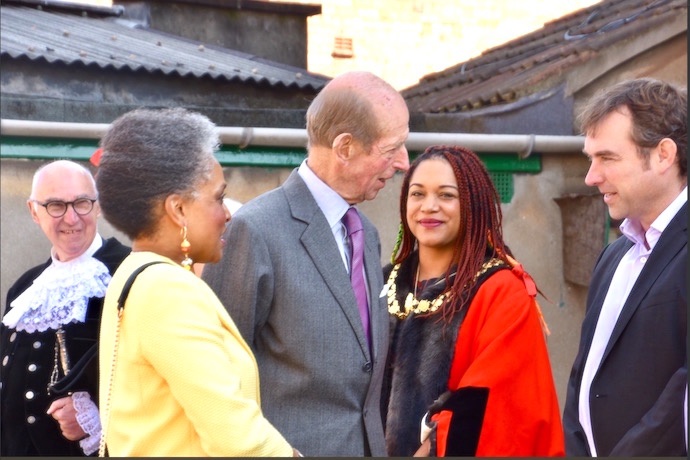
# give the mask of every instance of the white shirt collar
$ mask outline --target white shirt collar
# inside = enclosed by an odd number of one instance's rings
[[[622,234],[636,244],[644,244],[645,240],[651,249],[653,249],[665,229],[681,208],[687,201],[688,187],[686,186],[683,190],[674,200],[652,223],[647,231],[643,233],[642,226],[638,220],[624,219],[619,228]]]
[[[99,233],[96,233],[94,239],[90,245],[87,249],[79,258],[84,257],[91,257],[97,250],[101,248],[104,243],[104,240]],[[57,259],[56,255],[56,251],[54,247],[51,247],[51,258],[54,263],[64,263]]]
[[[298,170],[299,175],[301,176],[314,198],[317,204],[324,214],[331,228],[340,223],[342,218],[350,206],[342,197],[324,182],[311,170],[307,164],[306,158],[301,164]]]

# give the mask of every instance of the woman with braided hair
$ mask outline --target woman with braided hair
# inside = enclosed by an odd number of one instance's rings
[[[536,301],[537,288],[533,280],[513,258],[503,240],[500,199],[486,169],[476,154],[466,148],[454,146],[431,146],[413,162],[403,181],[400,202],[401,234],[390,264],[384,268],[389,312],[391,316],[391,342],[383,398],[387,448],[389,456],[564,456],[564,443],[559,408],[545,338],[548,331]]]

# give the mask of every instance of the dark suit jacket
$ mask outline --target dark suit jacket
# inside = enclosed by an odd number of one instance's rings
[[[1,378],[2,383],[0,413],[1,451],[3,456],[84,456],[78,442],[69,441],[63,437],[58,424],[46,411],[53,400],[63,396],[48,394],[47,389],[54,362],[55,330],[49,329],[43,332],[26,333],[0,325],[0,332],[3,360]],[[71,363],[75,364],[90,347],[97,342],[103,299],[94,297],[88,301],[85,323],[71,323],[63,327]],[[130,248],[123,245],[114,238],[109,238],[93,256],[105,264],[111,275],[130,252]],[[50,260],[25,272],[7,292],[6,312],[11,310],[10,303],[28,288],[39,275],[53,262]],[[93,359],[71,391],[87,391],[94,402],[98,405],[98,361]],[[26,396],[31,391],[31,397]]]
[[[600,367],[594,376],[589,397],[594,442],[599,456],[683,456],[687,454],[684,440],[683,399],[687,381],[687,225],[688,215],[686,202],[662,234],[631,291],[623,308],[604,353]],[[584,364],[589,351],[599,315],[613,275],[621,259],[633,244],[623,235],[602,252],[593,272],[581,334],[580,346],[570,375],[564,412],[564,424],[567,456],[589,456],[590,452],[583,430],[578,419],[578,400]]]
[[[350,280],[328,222],[299,174],[295,169],[282,186],[244,204],[232,218],[225,235],[227,244],[221,263],[205,265],[203,277],[218,295],[256,356],[259,367],[262,408],[265,415],[295,448],[307,456],[386,456],[380,409],[380,395],[388,342],[388,316],[385,298],[379,297],[383,286],[378,232],[369,220],[361,216],[366,239],[364,260],[368,283],[372,342],[372,351],[368,347]]]

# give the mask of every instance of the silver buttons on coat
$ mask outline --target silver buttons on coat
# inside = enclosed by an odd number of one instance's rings
[[[42,345],[43,344],[39,341],[35,341],[33,344],[33,348],[35,349],[39,349]]]
[[[25,395],[26,399],[30,400],[34,398],[35,395],[33,391],[30,390],[25,393]]]

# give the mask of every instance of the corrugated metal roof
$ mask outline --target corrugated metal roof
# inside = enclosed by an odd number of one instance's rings
[[[524,96],[544,90],[550,78],[566,78],[567,71],[595,57],[607,47],[617,42],[629,39],[653,28],[666,27],[673,19],[687,14],[687,0],[605,0],[548,23],[541,29],[486,51],[478,57],[422,78],[419,83],[401,91],[411,111],[427,113],[462,112],[512,102]]]
[[[144,29],[130,25],[127,21],[112,17],[96,18],[44,11],[32,8],[3,5],[0,9],[0,54],[3,58],[42,60],[52,63],[94,65],[104,69],[128,70],[200,78],[223,79],[275,86],[321,89],[331,78],[237,51],[204,44],[150,29]]]

